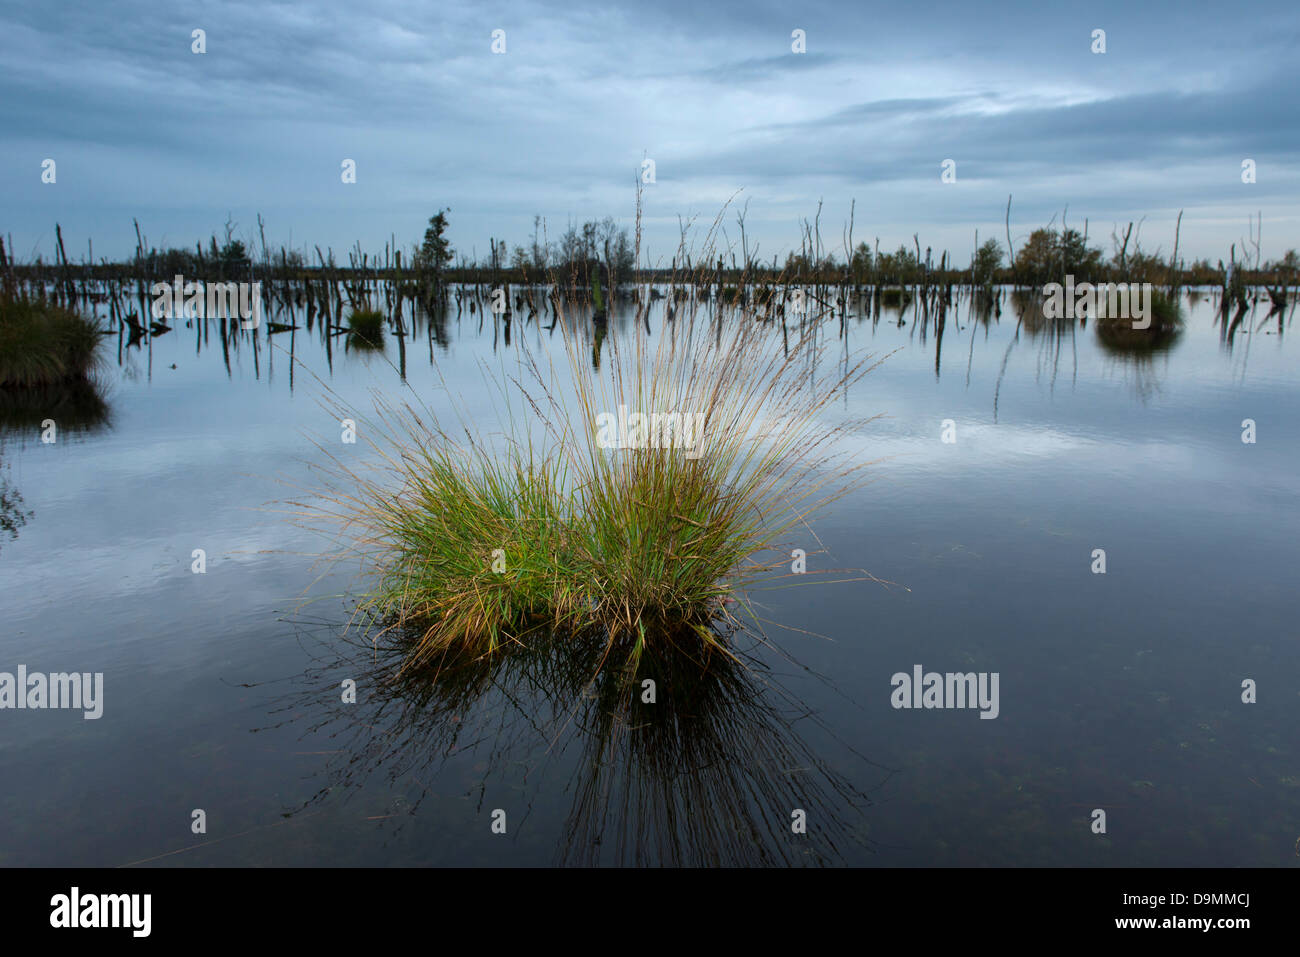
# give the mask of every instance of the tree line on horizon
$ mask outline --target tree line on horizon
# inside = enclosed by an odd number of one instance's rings
[[[958,266],[945,250],[936,261],[933,248],[922,249],[918,235],[889,252],[860,241],[848,257],[822,249],[810,232],[800,249],[764,262],[748,251],[696,261],[682,244],[669,266],[641,267],[644,275],[748,276],[751,280],[888,285],[957,282],[978,286],[1008,283],[1033,287],[1071,274],[1079,281],[1177,281],[1181,284],[1220,284],[1234,272],[1291,286],[1300,278],[1300,255],[1292,248],[1277,260],[1263,261],[1256,241],[1253,258],[1244,240],[1240,260],[1234,243],[1227,264],[1202,258],[1189,263],[1142,249],[1139,241],[1131,243],[1133,223],[1124,232],[1113,231],[1110,255],[1077,229],[1048,226],[1034,229],[1010,258],[1005,245],[992,237],[977,245],[967,265]],[[386,245],[384,257],[367,258],[358,250],[351,255],[351,268],[373,269],[386,275],[412,273],[438,284],[462,281],[540,282],[569,280],[588,289],[594,276],[612,288],[629,281],[637,270],[636,253],[628,228],[611,217],[570,223],[557,239],[548,239],[545,219],[538,214],[530,242],[511,246],[503,239],[491,238],[486,258],[455,250],[449,238],[449,210],[443,208],[430,218],[423,239],[404,255],[394,242]],[[315,264],[304,251],[282,248],[273,254],[262,235],[261,256],[255,254],[256,246],[236,237],[228,219],[223,242],[214,233],[207,244],[161,249],[146,246],[136,223],[138,244],[134,257],[121,263],[73,264],[62,253],[59,268],[163,278],[175,275],[237,277],[253,268],[288,276],[315,270],[348,271],[317,247]],[[6,268],[18,270],[11,247]],[[45,265],[39,256],[28,267],[40,271]]]

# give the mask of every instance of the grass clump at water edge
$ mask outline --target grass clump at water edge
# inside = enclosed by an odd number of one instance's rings
[[[0,300],[0,389],[27,389],[51,387],[86,381],[95,367],[101,332],[97,321],[76,311],[38,299],[6,297]]]

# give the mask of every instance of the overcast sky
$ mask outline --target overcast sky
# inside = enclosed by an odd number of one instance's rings
[[[654,160],[656,182],[645,187],[645,240],[650,262],[667,261],[678,244],[678,216],[696,219],[698,242],[728,200],[725,241],[739,242],[734,212],[748,199],[747,233],[765,261],[798,246],[799,222],[824,201],[821,225],[826,244],[839,249],[851,199],[856,199],[855,238],[893,248],[913,238],[968,262],[975,232],[1003,239],[1006,196],[1013,193],[1012,240],[1062,214],[1107,247],[1114,223],[1140,219],[1143,248],[1171,251],[1176,212],[1184,208],[1181,254],[1227,259],[1228,244],[1248,235],[1248,217],[1262,211],[1265,260],[1300,246],[1300,3],[1264,3],[844,3],[608,2],[579,11],[569,2],[442,5],[377,0],[311,3],[70,2],[16,5],[0,5],[1,230],[12,235],[19,259],[52,255],[55,222],[62,224],[69,255],[124,256],[134,248],[133,216],[153,246],[193,245],[233,218],[238,236],[251,237],[262,212],[270,245],[380,249],[393,234],[402,249],[417,243],[432,212],[450,206],[452,244],[485,257],[490,235],[526,245],[538,213],[555,239],[569,221],[613,216],[631,225],[642,159]],[[344,159],[356,160],[356,184],[340,181]],[[206,30],[206,54],[191,52],[194,29]],[[42,183],[42,161],[56,161],[56,183]],[[956,183],[940,182],[945,159],[956,161]],[[1257,182],[1242,183],[1244,159],[1257,163]],[[1106,53],[1092,53],[1094,29],[1105,29]],[[791,52],[795,29],[806,33],[806,53]],[[505,54],[491,52],[497,29],[505,31]]]

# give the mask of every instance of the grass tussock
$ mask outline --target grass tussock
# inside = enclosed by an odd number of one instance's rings
[[[1163,332],[1182,326],[1183,318],[1177,295],[1172,295],[1162,287],[1152,286],[1149,291],[1148,306],[1149,314],[1145,317],[1150,320],[1148,329]],[[1098,325],[1131,327],[1135,319],[1135,306],[1127,309],[1121,309],[1114,315],[1107,314],[1097,317]],[[1137,284],[1132,282],[1130,289],[1135,288]]]
[[[1127,315],[1115,317],[1103,316],[1097,319],[1095,325],[1098,341],[1109,352],[1116,354],[1137,354],[1161,351],[1170,347],[1180,336],[1183,326],[1183,315],[1177,297],[1158,287],[1153,287],[1150,292],[1149,311],[1144,328],[1134,328],[1134,319]]]
[[[1161,288],[1153,288],[1151,296],[1151,316],[1153,325],[1163,330],[1169,330],[1181,325],[1183,317],[1177,298]]]
[[[609,364],[599,373],[586,362],[585,328],[563,316],[564,344],[544,361],[522,350],[518,372],[496,380],[503,399],[520,398],[499,441],[486,441],[460,412],[457,426],[447,427],[421,402],[378,401],[373,418],[335,408],[354,419],[374,454],[366,467],[329,452],[324,495],[308,510],[314,526],[325,516],[340,526],[346,555],[358,559],[366,577],[359,610],[414,636],[409,663],[422,666],[448,653],[488,654],[508,643],[593,634],[637,658],[648,647],[688,638],[715,648],[746,611],[756,621],[749,590],[792,578],[791,547],[818,550],[808,521],[818,510],[859,483],[864,466],[837,447],[863,423],[832,422],[831,407],[843,390],[871,369],[869,358],[831,370],[817,369],[817,329],[783,347],[781,329],[743,317],[722,327],[717,319],[698,324],[692,319],[665,326],[656,337],[638,325],[624,337],[611,337]],[[631,427],[613,437],[610,421],[623,413]],[[661,427],[651,435],[636,427],[638,414]],[[675,413],[680,429],[663,428],[664,415]]]
[[[32,389],[62,386],[87,380],[95,366],[101,331],[96,320],[75,311],[40,300],[25,298],[7,298],[0,301],[0,389]]]
[[[382,312],[375,309],[364,308],[352,310],[347,319],[350,342],[361,348],[379,349],[383,347],[384,340],[383,335],[384,316]]]

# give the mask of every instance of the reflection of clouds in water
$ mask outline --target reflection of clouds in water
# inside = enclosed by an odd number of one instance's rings
[[[1109,444],[1101,438],[1038,425],[1023,426],[980,422],[961,419],[957,421],[957,447],[966,444],[978,447],[978,460],[970,465],[986,471],[1004,466],[1008,461],[1024,457],[1055,457],[1098,449]],[[846,438],[845,443],[852,453],[877,459],[888,459],[889,468],[930,468],[951,465],[955,446],[940,442],[940,420],[936,417],[932,435],[923,435],[899,425],[892,434],[877,423],[872,423],[873,434]]]
[[[481,795],[489,777],[514,766],[561,760],[573,770],[566,791],[572,798],[556,841],[555,861],[564,864],[762,865],[835,863],[871,850],[862,813],[871,799],[815,754],[794,730],[794,721],[810,720],[823,732],[825,727],[773,680],[773,672],[748,651],[734,660],[716,652],[702,660],[698,638],[644,654],[638,665],[612,661],[602,640],[570,636],[478,660],[445,660],[437,667],[399,679],[400,650],[375,648],[365,641],[343,649],[337,660],[304,674],[301,686],[277,710],[309,725],[309,731],[342,739],[340,757],[325,768],[326,784],[299,811],[320,802],[335,788],[358,789],[379,774],[391,785],[427,782],[407,810],[417,814],[433,776],[455,755],[482,754],[489,766],[472,790]],[[337,707],[342,677],[357,679],[359,704]],[[796,808],[807,813],[807,834],[791,831]],[[862,758],[862,765],[883,783],[891,772]]]

